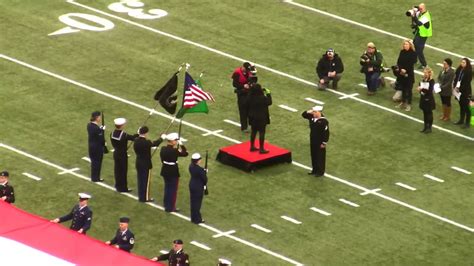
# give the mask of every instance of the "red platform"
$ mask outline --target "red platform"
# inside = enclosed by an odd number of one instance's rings
[[[248,172],[253,171],[261,167],[285,162],[290,163],[292,162],[292,158],[291,151],[282,148],[271,144],[267,142],[265,144],[265,149],[270,152],[266,154],[260,154],[258,151],[250,152],[250,142],[248,141],[243,143],[224,147],[220,149],[216,159],[222,163],[233,166]],[[258,142],[257,147],[258,149]]]

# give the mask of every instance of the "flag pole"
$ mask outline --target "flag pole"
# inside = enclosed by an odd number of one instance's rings
[[[183,91],[182,104],[181,108],[185,107],[184,106],[185,94],[187,86],[186,82],[185,83],[184,81]],[[182,116],[180,119],[178,132],[179,140],[181,137],[182,121]],[[186,63],[185,65],[186,69],[186,74],[191,65],[188,63]],[[186,77],[185,76],[185,81],[186,81]],[[178,146],[179,148],[179,143]]]

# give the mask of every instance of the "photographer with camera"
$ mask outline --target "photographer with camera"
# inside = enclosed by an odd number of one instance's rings
[[[420,69],[425,68],[427,65],[423,52],[427,38],[432,36],[432,25],[431,16],[429,12],[428,12],[424,3],[418,5],[420,6],[415,6],[411,9],[406,12],[406,15],[411,17],[412,21],[412,25],[411,26],[414,30],[414,37],[413,41],[418,58],[420,62]]]
[[[392,67],[394,74],[397,78],[397,85],[401,88],[402,92],[402,100],[400,104],[395,107],[399,108],[404,108],[405,111],[411,111],[411,106],[413,85],[415,81],[414,74],[414,66],[417,61],[417,55],[413,46],[413,43],[409,40],[405,40],[402,44],[402,48],[400,51],[399,56],[397,60],[397,68]]]
[[[233,82],[232,83],[235,92],[237,96],[237,103],[238,105],[241,129],[242,132],[248,132],[248,111],[245,105],[246,99],[249,93],[250,88],[251,72],[252,66],[249,62],[245,62],[242,66],[235,69],[231,77]],[[252,78],[255,79],[256,77]]]
[[[360,58],[360,65],[362,66],[360,72],[365,74],[367,88],[368,90],[367,95],[371,96],[375,95],[377,88],[379,84],[380,73],[384,70],[382,66],[383,60],[383,56],[376,48],[375,44],[370,41],[367,45],[367,49]]]
[[[341,59],[337,53],[335,53],[334,49],[330,48],[325,52],[320,59],[317,64],[316,71],[317,76],[318,74],[319,80],[319,90],[325,90],[328,86],[332,80],[332,89],[337,90],[338,86],[338,83],[342,76],[342,72],[344,71],[344,67]]]

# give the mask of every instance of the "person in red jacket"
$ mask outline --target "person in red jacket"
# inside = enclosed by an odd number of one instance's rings
[[[250,85],[250,77],[251,73],[250,71],[252,66],[249,62],[245,62],[242,66],[235,69],[232,76],[234,91],[236,93],[240,119],[241,129],[244,132],[248,132],[248,111],[245,104],[247,98],[249,93]]]

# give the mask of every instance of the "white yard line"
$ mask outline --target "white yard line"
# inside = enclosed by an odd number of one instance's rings
[[[340,97],[338,98],[341,99],[354,98],[354,97],[359,95],[359,93],[354,93],[352,94],[351,94]]]
[[[37,181],[41,181],[43,179],[41,178],[36,176],[25,172],[23,173],[22,174],[28,177]]]
[[[365,84],[360,83],[357,85],[365,88],[367,88],[367,85]]]
[[[330,216],[332,214],[330,213],[325,211],[317,208],[315,207],[311,207],[310,209],[316,212],[326,216]]]
[[[212,236],[214,238],[218,238],[223,236],[227,236],[235,233],[237,231],[235,230],[230,230],[230,231],[219,233],[221,234],[216,234]]]
[[[343,203],[344,203],[353,207],[359,207],[361,206],[351,201],[350,201],[342,198],[338,200]]]
[[[216,54],[241,62],[251,61],[218,50],[168,33],[152,28],[130,20],[102,11],[74,1],[75,0],[67,0],[67,2],[72,4],[118,20],[135,26],[185,43],[190,45],[195,46]],[[289,78],[314,87],[319,87],[316,83],[305,80],[289,74],[260,64],[254,63],[258,68],[263,69],[278,75]],[[408,115],[374,103],[369,101],[354,97],[353,100],[378,108],[420,123],[425,123],[421,120]],[[474,141],[474,138],[434,125],[433,127],[443,131],[469,140]],[[347,95],[344,93],[330,89],[325,90],[341,96]],[[165,114],[168,118],[169,115]]]
[[[444,182],[444,180],[428,174],[425,174],[424,177],[425,177],[432,180],[439,182],[442,182],[440,183]]]
[[[293,112],[297,112],[298,110],[294,108],[284,105],[280,105],[282,104],[278,105],[278,107],[279,107],[286,110]]]
[[[361,196],[363,196],[375,193],[376,192],[381,191],[381,189],[379,188],[375,188],[377,189],[370,190],[360,193]]]
[[[57,174],[59,175],[70,174],[75,172],[76,171],[80,170],[80,168],[74,168],[70,169],[65,169],[62,171]]]
[[[264,232],[266,233],[270,233],[272,232],[271,230],[261,226],[257,224],[251,224],[250,226],[254,228]]]
[[[307,97],[306,96],[305,100],[311,102],[316,103],[314,104],[324,105],[324,102],[314,99]]]
[[[241,124],[237,122],[227,119],[224,119],[223,121],[230,124],[234,125],[238,127],[241,127]]]
[[[191,244],[206,250],[208,251],[212,249],[211,248],[204,244],[200,243],[196,241],[191,241],[190,244]]]
[[[81,159],[86,161],[90,163],[91,163],[91,161],[89,157],[82,157]]]
[[[413,187],[400,182],[396,182],[398,183],[394,183],[397,185],[404,188],[412,191],[416,191],[417,189]]]
[[[324,11],[295,2],[291,0],[284,0],[283,2],[308,10],[327,16],[328,16],[341,21],[367,29],[390,36],[403,40],[413,39],[399,35],[383,30],[364,24],[345,18],[328,12]],[[460,58],[468,57],[463,55],[462,55],[443,49],[432,46],[427,44],[425,47],[441,52],[447,54]]]
[[[284,216],[279,216],[283,219],[286,220],[295,224],[301,224],[303,223],[293,218],[283,215]]]
[[[216,130],[214,131],[202,134],[202,136],[204,136],[215,135],[215,134],[223,132],[223,130]]]
[[[469,175],[473,173],[469,171],[461,168],[459,167],[453,166],[451,167],[453,170],[457,170],[456,171],[464,173]]]

